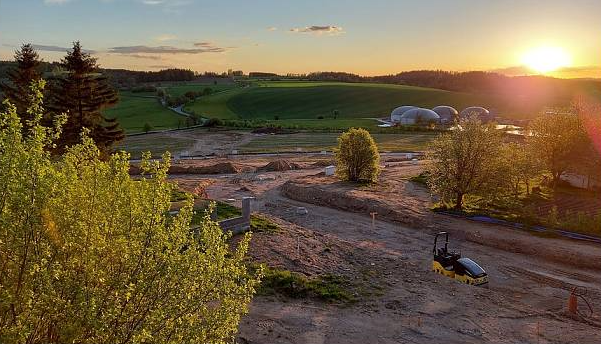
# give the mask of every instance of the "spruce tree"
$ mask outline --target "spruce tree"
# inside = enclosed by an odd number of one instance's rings
[[[66,147],[71,146],[81,141],[81,132],[86,127],[89,131],[89,137],[93,139],[97,146],[105,155],[109,153],[112,146],[124,138],[124,134],[115,118],[106,118],[102,112],[105,108],[115,105],[118,101],[117,93],[109,84],[106,78],[99,71],[96,59],[83,51],[79,42],[75,42],[71,51],[62,59],[60,66],[64,69],[64,73],[54,78],[51,90],[51,101],[48,107],[54,115],[65,113],[68,117],[67,122],[64,126],[62,135],[57,144],[57,149],[60,154]]]
[[[32,119],[27,111],[33,103],[32,83],[39,81],[42,77],[40,70],[40,66],[41,62],[37,53],[31,44],[23,44],[21,49],[16,51],[14,56],[16,64],[16,68],[12,70],[8,73],[8,82],[0,84],[0,89],[8,100],[15,106],[22,123],[24,132],[28,130],[28,120]]]

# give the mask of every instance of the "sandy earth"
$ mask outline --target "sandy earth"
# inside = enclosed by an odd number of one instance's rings
[[[254,233],[249,254],[255,260],[311,276],[328,273],[346,276],[356,288],[358,302],[347,304],[331,304],[309,299],[292,299],[279,296],[255,297],[248,315],[242,319],[238,343],[601,343],[601,318],[597,315],[571,318],[564,312],[570,290],[575,286],[587,287],[589,299],[596,313],[601,313],[601,246],[563,239],[544,238],[500,226],[483,224],[432,213],[428,209],[430,196],[427,190],[406,179],[422,170],[421,166],[403,162],[387,162],[380,183],[374,187],[353,187],[319,174],[323,168],[314,166],[327,163],[322,156],[287,157],[304,168],[298,170],[271,172],[249,172],[276,158],[237,157],[235,163],[249,168],[239,174],[206,176],[182,175],[174,177],[184,189],[193,190],[202,182],[210,198],[223,200],[254,196],[253,210],[270,217],[285,230],[277,234]],[[430,272],[433,233],[443,230],[451,232],[451,246],[482,264],[490,276],[490,288],[472,287]],[[379,212],[374,227],[369,211]],[[297,207],[306,207],[307,215],[297,214]],[[585,305],[580,301],[581,313],[589,314]],[[197,164],[210,164],[215,162],[204,161]]]

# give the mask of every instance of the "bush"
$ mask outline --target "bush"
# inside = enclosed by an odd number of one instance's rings
[[[152,162],[147,153],[140,167],[146,172],[136,181],[129,176],[129,156],[125,153],[114,154],[106,161],[101,160],[99,151],[90,138],[83,136],[83,143],[69,148],[63,156],[51,158],[46,149],[57,131],[41,127],[41,97],[38,91],[38,105],[30,112],[35,115],[30,136],[23,138],[21,124],[14,107],[9,106],[7,112],[0,114],[0,229],[0,343],[129,343],[138,342],[175,343],[224,343],[236,333],[241,316],[246,312],[261,272],[252,275],[246,268],[245,257],[250,237],[246,236],[234,250],[230,249],[229,237],[206,215],[196,231],[190,231],[193,201],[189,196],[178,215],[170,217],[168,213],[174,186],[167,181],[169,154],[164,155],[163,162]]]
[[[369,132],[364,129],[359,129],[353,128],[342,134],[338,139],[338,146],[335,152],[335,156],[337,163],[337,175],[343,180],[357,182],[376,182],[380,171],[379,163],[380,159],[378,149],[374,141]]]
[[[223,126],[223,124],[224,124],[222,120],[217,118],[209,118],[204,124],[205,127],[212,127]]]
[[[143,131],[146,133],[147,133],[153,130],[153,128],[150,124],[146,122],[143,127]]]

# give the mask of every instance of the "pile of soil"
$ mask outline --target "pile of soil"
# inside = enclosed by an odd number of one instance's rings
[[[174,165],[170,166],[168,173],[173,175],[182,174],[200,174],[204,175],[223,174],[237,174],[242,171],[242,167],[236,165],[230,162],[225,162],[207,166],[196,166]],[[141,173],[141,169],[135,165],[131,165],[129,173],[132,175],[136,175]]]
[[[272,134],[276,135],[281,134],[290,134],[298,132],[292,130],[279,127],[261,127],[263,128],[258,128],[253,130],[251,133],[256,134]]]
[[[284,160],[277,160],[271,162],[264,166],[259,168],[258,171],[263,172],[287,171],[301,169],[300,165]]]
[[[319,160],[313,163],[312,166],[319,167],[335,166],[336,165],[336,161],[333,159],[329,160]]]
[[[423,197],[413,197],[405,185],[404,190],[394,190],[398,194],[405,195],[400,198],[382,190],[391,187],[381,188],[377,186],[372,190],[368,188],[356,188],[350,184],[337,182],[332,178],[315,175],[311,177],[300,178],[288,181],[280,187],[282,194],[290,199],[316,205],[358,213],[368,214],[376,211],[378,218],[400,223],[412,228],[428,230],[438,230],[443,228],[454,236],[459,237],[467,241],[510,252],[519,253],[546,259],[550,261],[584,268],[601,269],[600,253],[595,249],[583,249],[579,243],[574,243],[561,239],[539,238],[529,233],[522,232],[495,225],[474,224],[462,219],[456,219],[447,215],[443,215],[429,212],[427,206],[428,200]]]
[[[196,167],[194,166],[188,167],[188,172],[186,173],[193,174],[236,174],[241,172],[241,169],[237,166],[230,162],[224,162],[208,166],[202,166]]]

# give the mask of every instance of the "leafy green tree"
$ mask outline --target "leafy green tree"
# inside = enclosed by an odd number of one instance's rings
[[[353,128],[342,134],[338,139],[338,146],[335,152],[335,156],[337,164],[336,173],[343,180],[357,182],[376,182],[380,172],[379,162],[380,158],[377,146],[371,135],[367,130],[360,128]]]
[[[438,136],[428,148],[427,157],[430,162],[427,168],[430,175],[428,183],[433,192],[441,196],[444,202],[454,202],[455,209],[459,210],[463,209],[465,195],[470,194],[482,196],[489,198],[495,198],[502,189],[506,182],[504,173],[498,173],[502,165],[501,155],[502,133],[496,130],[493,125],[483,125],[477,118],[471,118],[460,121],[458,129]]]
[[[8,78],[9,82],[0,84],[0,89],[8,100],[16,107],[16,110],[23,122],[24,131],[28,130],[27,121],[33,118],[26,112],[32,105],[33,95],[31,91],[31,86],[32,82],[36,82],[42,79],[42,75],[40,69],[41,61],[38,54],[31,44],[23,44],[20,50],[16,51],[14,56],[16,64],[16,68],[8,73]]]
[[[119,126],[116,118],[106,118],[102,112],[105,108],[115,105],[118,101],[117,93],[108,83],[106,78],[100,74],[95,58],[84,52],[79,42],[75,42],[72,50],[61,60],[61,66],[66,72],[54,79],[51,91],[52,98],[49,103],[49,110],[56,115],[66,113],[68,117],[67,123],[65,124],[61,138],[57,143],[57,152],[61,153],[68,147],[80,142],[80,133],[85,127],[89,132],[89,136],[106,157],[110,151],[112,146],[124,139],[124,132]]]
[[[542,164],[539,157],[533,149],[527,145],[515,143],[507,143],[502,146],[503,168],[498,172],[506,175],[511,186],[515,197],[520,195],[521,186],[523,185],[526,190],[526,194],[530,194],[530,181],[542,173]]]
[[[41,127],[41,94],[38,88],[30,113],[35,114],[30,136],[23,136],[21,122],[12,104],[0,119],[0,343],[226,343],[236,332],[241,315],[245,313],[258,282],[258,275],[248,272],[244,261],[250,237],[246,235],[232,251],[228,237],[206,213],[195,232],[190,231],[193,201],[189,196],[178,215],[169,216],[171,193],[174,187],[167,179],[169,155],[165,155],[162,162],[151,162],[146,154],[141,167],[146,173],[137,181],[129,177],[128,155],[124,152],[112,155],[108,160],[100,159],[101,153],[85,130],[81,143],[67,148],[63,156],[51,157],[46,148],[61,130]],[[66,118],[57,117],[57,129]]]
[[[599,115],[601,112],[601,106],[597,101],[593,101],[586,99],[579,99],[574,103],[574,107],[580,118],[583,126],[582,137],[578,142],[578,146],[576,150],[578,157],[570,170],[586,177],[587,184],[587,188],[592,188],[594,182],[601,183],[601,119]]]
[[[532,121],[529,127],[529,131],[531,134],[526,138],[534,151],[541,159],[546,170],[552,175],[553,181],[553,186],[556,187],[563,173],[567,171],[574,163],[578,158],[578,148],[581,144],[581,140],[586,136],[583,129],[582,124],[578,116],[574,114],[553,114],[539,117]]]

